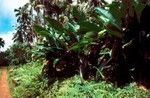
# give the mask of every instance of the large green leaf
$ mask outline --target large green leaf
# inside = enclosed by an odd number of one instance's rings
[[[119,22],[114,18],[110,12],[102,8],[97,7],[96,9],[96,13],[97,13],[101,16],[98,16],[98,19],[103,22],[103,24],[105,28],[108,32],[108,33],[117,37],[122,38],[123,37],[122,28],[120,26],[120,22]]]
[[[79,51],[79,52],[83,50],[85,47],[86,46],[90,44],[91,44],[92,40],[90,39],[83,39],[79,42],[74,44],[69,50]]]
[[[138,15],[140,15],[142,11],[146,6],[146,4],[143,4],[138,1],[133,3],[137,16]]]
[[[98,32],[97,32],[89,31],[91,32],[86,32],[88,33],[84,34],[84,38],[91,39],[96,39],[98,36]]]
[[[49,17],[45,17],[45,18],[51,27],[56,30],[60,32],[58,33],[62,33],[64,30],[64,29],[61,23],[58,21]]]
[[[80,23],[81,22],[86,20],[86,16],[83,11],[79,11],[78,7],[73,7],[73,13],[72,14],[76,21]]]
[[[98,7],[97,6],[95,10],[96,12],[97,13],[102,16],[108,19],[112,22],[113,22],[117,21],[115,19],[110,12],[102,8]]]
[[[43,27],[38,25],[34,25],[34,29],[36,33],[43,37],[44,37],[48,38],[50,35],[48,30]]]
[[[41,36],[46,38],[52,46],[57,46],[56,42],[54,38],[54,36],[52,36],[50,32],[45,28],[41,26],[37,25],[34,25],[34,28],[35,32]]]
[[[78,41],[77,37],[77,33],[79,29],[79,25],[77,23],[71,22],[69,22],[65,24],[64,27],[66,31],[65,34],[69,37],[69,41],[70,40],[73,42],[77,42]]]
[[[105,25],[105,27],[109,34],[110,34],[116,37],[121,38],[124,36],[124,33],[119,29],[115,26],[110,23],[109,23]]]
[[[64,43],[66,42],[60,39],[58,39],[56,40],[59,47],[60,48],[65,49],[69,48],[67,46],[67,43]]]
[[[109,11],[99,7],[96,7],[95,12],[96,10],[96,13],[100,15],[100,19],[102,19],[104,23],[105,22],[106,23],[107,22],[111,23],[113,25],[119,29],[121,29],[120,24],[120,22],[115,19],[117,18],[114,18],[114,17]],[[105,20],[104,22],[104,18]],[[118,15],[118,17],[119,17],[119,16]],[[107,20],[107,21],[106,22],[106,20]]]
[[[103,39],[105,36],[105,34],[107,30],[105,29],[101,30],[99,33],[98,31],[98,35],[99,39]]]
[[[66,30],[66,31],[71,32],[78,32],[79,27],[80,26],[74,23],[69,22],[65,24],[64,27]]]
[[[84,21],[84,22],[79,23],[80,27],[80,31],[84,31],[87,32],[91,31],[98,32],[103,29],[102,28],[102,27],[97,26],[96,24],[88,21]]]
[[[109,4],[109,11],[115,19],[115,21],[120,27],[121,25],[121,18],[125,16],[125,9],[122,8],[121,5],[122,7],[121,3],[117,2],[112,2],[112,4]]]

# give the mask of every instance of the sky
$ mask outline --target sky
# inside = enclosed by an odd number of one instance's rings
[[[2,49],[0,50],[5,50],[13,43],[12,39],[13,35],[14,32],[15,34],[15,27],[12,26],[15,26],[16,22],[16,19],[14,11],[15,8],[20,8],[18,7],[22,6],[30,0],[0,0],[0,37],[2,37],[5,41],[5,47]]]

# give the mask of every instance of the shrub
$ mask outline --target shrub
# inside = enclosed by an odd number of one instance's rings
[[[7,54],[4,52],[0,52],[0,66],[8,66],[9,64],[9,59],[7,58]]]
[[[6,50],[7,57],[10,61],[10,65],[17,65],[26,63],[30,61],[31,61],[31,46],[25,43],[14,43],[10,48]]]
[[[9,76],[9,83],[11,84],[11,88],[12,92],[14,98],[84,98],[82,97],[89,98],[133,98],[149,98],[150,94],[149,91],[144,91],[140,89],[139,88],[136,84],[137,83],[132,83],[122,88],[119,88],[115,87],[110,83],[108,83],[104,81],[98,82],[100,83],[93,81],[85,81],[85,79],[82,83],[78,74],[73,77],[69,78],[63,81],[61,80],[54,81],[56,82],[48,87],[48,83],[47,79],[42,78],[41,75],[42,62],[40,61],[36,61],[38,62],[32,62],[25,65],[21,65],[16,67],[12,70],[9,70],[10,75]],[[13,80],[13,84],[12,82]]]
[[[43,96],[43,94],[42,93],[45,88],[46,86],[47,88],[47,83],[46,79],[44,80],[41,75],[42,67],[42,62],[40,59],[39,61],[27,63],[27,64],[17,66],[14,68],[9,70],[9,81],[13,96],[13,98],[36,98],[38,96]]]

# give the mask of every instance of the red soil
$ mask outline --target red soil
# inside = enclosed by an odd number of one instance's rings
[[[0,68],[0,98],[11,98],[11,94],[9,88],[7,80],[7,68],[3,67],[4,68]]]

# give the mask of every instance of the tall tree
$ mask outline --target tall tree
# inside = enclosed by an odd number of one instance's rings
[[[15,42],[17,41],[22,43],[26,42],[30,44],[31,43],[33,42],[35,37],[36,37],[36,35],[33,31],[32,27],[33,19],[32,14],[32,10],[29,8],[31,7],[29,3],[26,4],[22,7],[21,7],[18,9],[13,10],[16,12],[17,21],[18,25],[17,23],[17,29],[16,27],[17,32],[15,33],[14,38],[13,38]]]

